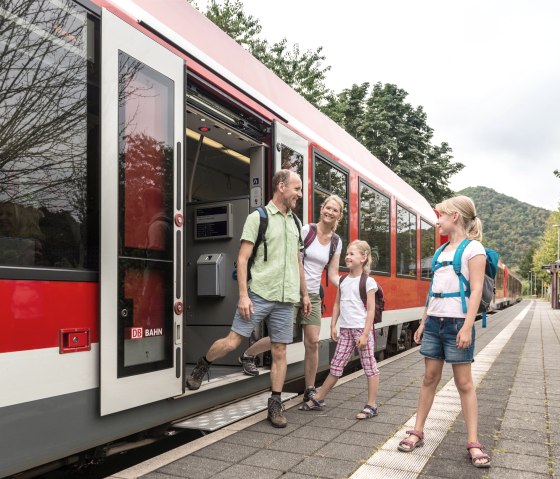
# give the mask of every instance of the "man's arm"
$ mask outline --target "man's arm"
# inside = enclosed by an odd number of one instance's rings
[[[243,319],[248,320],[253,312],[253,307],[248,295],[248,262],[253,252],[254,244],[248,241],[242,240],[240,247],[237,262],[237,278],[239,293],[238,309]]]
[[[302,256],[298,251],[298,261],[300,281],[300,290],[303,313],[306,316],[310,314],[312,310],[312,306],[309,297],[306,283],[302,258]]]

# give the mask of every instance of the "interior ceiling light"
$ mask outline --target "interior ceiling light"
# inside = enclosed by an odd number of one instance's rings
[[[205,136],[204,137],[203,144],[215,149],[219,150],[222,152],[247,164],[250,164],[250,158],[235,151],[226,147],[222,144]],[[187,128],[186,133],[187,137],[195,140],[199,141],[201,135],[197,132]]]

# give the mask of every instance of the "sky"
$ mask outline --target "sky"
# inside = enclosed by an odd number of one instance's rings
[[[327,74],[327,86],[337,93],[355,83],[392,83],[408,92],[407,102],[425,109],[428,125],[434,129],[433,143],[447,142],[453,150],[454,160],[464,164],[466,168],[451,178],[449,187],[456,191],[469,186],[485,186],[529,204],[552,210],[560,207],[560,180],[552,172],[560,167],[560,0],[345,0],[284,0],[277,2],[262,0],[242,0],[246,13],[258,18],[262,26],[262,37],[272,42],[287,38],[289,45],[298,43],[302,50],[313,50],[321,46],[331,69]],[[197,1],[199,5],[204,12],[205,1]]]

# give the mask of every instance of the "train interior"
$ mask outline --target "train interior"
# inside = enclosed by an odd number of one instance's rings
[[[230,121],[226,110],[222,106],[205,104],[201,109],[194,108],[191,103],[187,108],[186,155],[187,160],[185,189],[187,197],[185,239],[186,243],[185,272],[184,357],[186,378],[198,359],[203,356],[214,341],[227,335],[237,306],[238,292],[236,277],[236,263],[240,239],[245,218],[251,209],[250,200],[254,207],[264,203],[264,188],[262,184],[266,154],[266,145],[231,124],[243,124],[234,118]],[[248,340],[239,349],[212,363],[212,380],[242,371],[237,360],[242,352],[249,344]]]

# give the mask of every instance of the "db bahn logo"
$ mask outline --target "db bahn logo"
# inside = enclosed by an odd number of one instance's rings
[[[139,339],[143,338],[143,328],[141,327],[130,327],[132,328],[127,328],[125,331],[125,338],[128,339]]]

